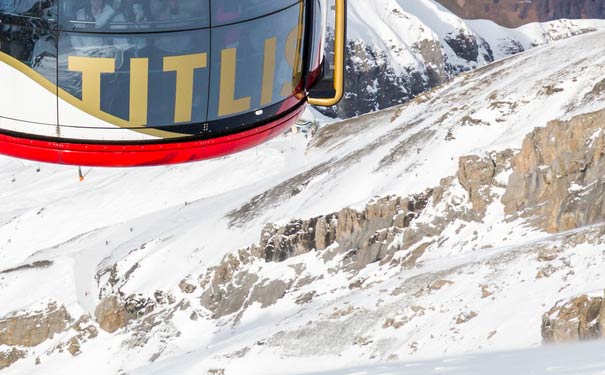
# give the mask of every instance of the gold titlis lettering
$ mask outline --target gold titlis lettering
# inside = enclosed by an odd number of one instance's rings
[[[275,77],[276,51],[277,39],[278,38],[274,37],[266,40],[265,41],[264,58],[262,87],[261,104],[263,106],[271,103],[273,99],[273,89]]]
[[[285,57],[289,66],[293,68],[292,73],[292,80],[283,84],[281,92],[281,95],[285,97],[294,94],[294,89],[300,82],[302,74],[302,62],[300,54],[302,49],[301,47],[302,41],[303,25],[302,20],[303,14],[303,10],[301,7],[298,25],[291,30],[286,39]]]
[[[130,61],[130,93],[129,122],[133,125],[147,125],[148,101],[148,83],[149,77],[148,73],[149,67],[148,58],[132,58]]]
[[[192,117],[194,73],[195,69],[205,68],[207,65],[207,53],[201,53],[199,54],[193,54],[189,55],[164,57],[163,62],[163,68],[164,72],[171,71],[176,71],[176,91],[175,106],[174,123],[190,122]]]
[[[112,58],[101,58],[77,56],[68,56],[68,71],[82,72],[82,103],[83,109],[89,113],[94,113],[100,110],[101,98],[101,73],[115,73],[115,60]]]
[[[235,48],[229,48],[221,51],[220,91],[218,115],[221,117],[249,110],[251,105],[251,96],[245,97],[239,99],[235,99],[236,64],[237,53]]]

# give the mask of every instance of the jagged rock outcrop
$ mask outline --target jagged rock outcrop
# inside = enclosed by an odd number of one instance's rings
[[[475,211],[481,215],[484,215],[488,204],[492,201],[488,187],[495,184],[496,164],[491,158],[481,158],[475,155],[461,157],[459,160],[459,165],[458,178],[461,184],[469,193],[469,197]]]
[[[68,329],[71,318],[64,306],[60,306],[55,303],[49,303],[46,309],[41,311],[22,313],[16,313],[0,319],[0,345],[30,347],[34,347],[47,340],[52,338],[55,334],[63,332]]]
[[[19,360],[25,358],[28,352],[15,348],[11,348],[11,349],[0,351],[0,370],[1,370],[10,366]]]
[[[426,55],[427,63],[426,68],[421,71],[412,67],[403,67],[404,73],[398,73],[386,53],[358,40],[350,40],[347,44],[346,73],[345,88],[346,96],[335,108],[321,109],[326,114],[343,118],[347,118],[389,107],[407,102],[419,94],[446,81],[448,76],[445,70],[444,58],[439,45],[427,40],[420,41],[416,46],[420,53]]]
[[[124,304],[120,302],[117,296],[109,296],[111,297],[104,298],[97,306],[95,310],[95,318],[101,329],[107,332],[112,333],[126,326],[128,320]]]
[[[496,176],[506,170],[510,168],[513,152],[512,150],[508,149],[500,152],[492,152],[484,156],[470,155],[459,157],[457,178],[459,183],[467,191],[469,200],[472,205],[472,212],[468,212],[465,216],[467,220],[482,220],[486,212],[488,206],[496,199],[496,195],[493,190],[494,187],[504,187],[504,185],[496,181]],[[435,189],[437,198],[434,203],[439,201],[444,191],[452,183],[451,179],[444,179],[440,187]],[[451,218],[445,218],[451,220]]]
[[[95,318],[101,329],[107,332],[112,333],[122,328],[126,327],[129,322],[146,315],[150,313],[154,310],[156,303],[148,298],[133,295],[123,300],[118,295],[112,295],[102,299],[95,309]]]
[[[235,254],[228,254],[218,266],[212,269],[201,282],[201,287],[205,290],[201,297],[201,304],[217,318],[232,314],[255,303],[260,303],[263,308],[275,303],[294,287],[299,287],[312,281],[304,279],[286,281],[277,279],[273,280],[261,279],[254,273],[249,271],[244,267],[260,260],[267,262],[283,262],[287,259],[314,251],[323,251],[329,248],[322,256],[333,259],[337,254],[344,254],[342,269],[357,272],[369,264],[378,261],[385,262],[391,260],[395,252],[416,244],[421,237],[413,236],[399,244],[394,245],[395,239],[427,205],[432,194],[430,190],[424,193],[405,198],[390,196],[378,199],[368,204],[362,212],[347,207],[336,213],[304,220],[294,220],[284,226],[267,225],[262,233],[259,244],[239,251]],[[417,259],[426,246],[421,246],[420,253],[412,252],[409,257]],[[300,276],[302,267],[295,268],[296,275]],[[312,296],[304,295],[300,301],[309,300]]]
[[[537,128],[525,138],[521,151],[513,160],[513,172],[510,177],[507,189],[502,199],[506,213],[513,218],[520,216],[529,219],[533,224],[550,232],[560,232],[599,222],[605,220],[605,152],[605,110],[579,115],[568,121],[551,120],[545,128]]]
[[[468,62],[479,62],[481,53],[484,61],[489,62],[494,62],[494,57],[492,49],[486,41],[473,35],[460,30],[457,35],[444,38],[444,40],[454,52],[459,57]],[[447,69],[450,73],[459,72],[463,72],[469,69],[462,66],[456,66],[449,64],[448,69]]]
[[[605,298],[601,297],[590,297],[586,295],[582,295],[565,301],[560,301],[548,312],[543,316],[542,323],[542,335],[544,343],[560,343],[594,339],[605,338]]]
[[[415,66],[400,67],[395,65],[386,52],[378,49],[360,40],[349,40],[347,46],[345,90],[346,94],[342,101],[335,107],[326,109],[318,108],[326,114],[343,118],[347,118],[393,106],[407,102],[420,94],[444,83],[454,76],[470,69],[468,64],[448,60],[443,48],[439,41],[426,39],[416,41],[412,48],[424,62],[422,68]],[[456,35],[450,35],[442,41],[451,48],[460,61],[474,64],[482,62],[494,62],[494,57],[491,48],[486,41],[460,29]]]
[[[516,0],[436,0],[460,17],[466,19],[489,19],[505,27],[514,28],[532,22],[543,22],[561,18],[572,19],[578,19],[585,18],[590,19],[605,18],[605,8],[601,1],[587,0],[539,0],[520,2]]]

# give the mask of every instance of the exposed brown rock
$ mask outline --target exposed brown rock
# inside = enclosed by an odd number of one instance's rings
[[[479,217],[484,217],[487,207],[494,200],[490,192],[489,187],[495,184],[494,178],[496,174],[496,162],[489,158],[481,158],[478,156],[472,155],[459,158],[459,165],[458,178],[461,184],[469,194],[469,198],[472,204],[474,211],[476,211]]]
[[[386,329],[387,328],[391,328],[398,329],[403,326],[409,322],[409,318],[405,317],[403,319],[399,320],[392,318],[387,318],[383,324],[382,328]]]
[[[100,327],[102,329],[107,332],[112,333],[126,326],[127,322],[127,316],[124,304],[120,302],[117,296],[111,296],[103,299],[97,306],[95,312],[96,320]]]
[[[76,337],[72,337],[68,342],[67,347],[68,352],[73,356],[76,356],[81,353],[81,348],[80,343]]]
[[[552,121],[544,128],[537,128],[525,138],[521,151],[513,160],[513,172],[510,177],[507,189],[502,199],[507,214],[514,218],[518,216],[529,218],[533,224],[552,233],[573,229],[605,220],[605,144],[605,110],[577,116],[568,121]]]
[[[569,300],[557,302],[554,307],[543,316],[542,321],[542,337],[544,343],[559,343],[602,338],[605,338],[605,299],[602,297],[591,297],[583,295]]]
[[[133,320],[144,316],[152,312],[155,307],[155,303],[150,299],[134,295],[130,296],[124,301],[116,295],[112,295],[101,300],[95,310],[95,318],[101,329],[107,332],[112,333],[122,328],[126,327],[129,322]]]
[[[464,312],[459,314],[456,318],[456,324],[463,324],[478,316],[478,315],[476,312],[472,311],[468,312]]]
[[[211,286],[202,294],[201,301],[201,305],[212,312],[215,319],[235,313],[243,308],[248,298],[250,292],[258,280],[258,276],[247,272],[238,272],[233,277],[232,281],[221,283],[218,279],[213,279]]]
[[[71,318],[64,306],[59,306],[55,303],[50,303],[45,311],[20,314],[16,314],[0,319],[0,344],[11,346],[16,346],[33,347],[51,338],[56,334],[67,330]]]
[[[418,259],[420,259],[424,254],[426,250],[432,243],[430,242],[425,242],[415,247],[405,259],[403,263],[404,268],[411,268],[415,266]]]
[[[265,308],[274,304],[285,295],[285,294],[290,287],[291,283],[287,284],[281,280],[271,280],[273,281],[268,281],[268,283],[255,286],[250,295],[250,302],[253,303],[257,302],[260,303],[262,308]]]
[[[361,212],[347,207],[338,212],[305,220],[297,219],[283,226],[266,225],[261,234],[259,244],[241,250],[236,253],[226,255],[219,265],[211,269],[202,279],[200,285],[204,290],[200,300],[201,305],[213,313],[214,319],[232,314],[257,302],[263,307],[268,307],[284,296],[293,286],[299,288],[314,280],[302,275],[299,279],[290,281],[274,280],[264,280],[260,283],[257,275],[247,271],[245,267],[255,261],[279,262],[314,251],[325,251],[322,255],[326,260],[332,259],[338,254],[345,254],[341,269],[349,271],[357,271],[374,262],[386,264],[392,259],[395,252],[401,250],[401,244],[394,244],[395,240],[411,223],[426,206],[432,194],[431,190],[421,194],[413,195],[407,198],[389,196],[371,201]],[[406,237],[403,248],[411,247],[426,235],[422,228]],[[420,257],[428,244],[416,249],[405,263],[410,266]],[[351,284],[351,288],[361,287],[364,280],[358,280]],[[305,267],[295,267],[295,274],[301,276]],[[297,299],[297,303],[306,303],[312,296]]]
[[[554,247],[547,247],[549,248],[540,249],[540,250],[537,257],[539,261],[544,262],[549,262],[554,260],[558,258],[560,251],[558,248]]]
[[[443,288],[444,286],[453,284],[453,282],[449,280],[440,279],[430,284],[429,287],[430,290],[439,290]]]
[[[185,279],[179,283],[179,287],[182,292],[185,293],[189,294],[193,293],[196,289],[196,286],[192,283]]]
[[[481,289],[481,298],[487,298],[493,295],[493,294],[494,293],[489,290],[487,285],[480,285]]]
[[[25,358],[28,352],[14,348],[12,348],[4,351],[0,351],[0,370],[1,370],[10,366],[19,360]]]
[[[316,293],[314,292],[316,291],[310,291],[312,292],[308,292],[298,297],[295,302],[300,305],[302,305],[311,302]]]

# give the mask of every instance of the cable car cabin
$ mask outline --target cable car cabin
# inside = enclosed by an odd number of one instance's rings
[[[327,91],[313,88],[325,87],[323,42],[328,11],[327,0],[0,0],[0,153],[21,158],[54,163],[96,166],[137,166],[182,163],[230,154],[259,144],[279,134],[295,122],[307,103],[329,106],[336,104],[342,95],[345,28],[345,0],[336,0],[334,77]]]

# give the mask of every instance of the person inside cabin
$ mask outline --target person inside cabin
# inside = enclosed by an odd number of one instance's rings
[[[86,0],[86,5],[78,10],[75,16],[74,27],[75,31],[93,28],[96,30],[101,29],[110,29],[114,30],[126,28],[126,18],[124,14],[121,10],[121,0],[115,0],[114,3],[115,8],[110,5],[107,0]],[[86,51],[90,53],[95,50],[101,50],[108,45],[113,45],[114,47],[122,49],[127,48],[129,42],[124,38],[110,38],[99,36],[92,36],[76,35],[71,38],[72,47],[82,52]]]
[[[130,8],[132,13],[131,17],[131,21],[136,24],[140,24],[147,23],[149,20],[145,11],[142,1],[135,1],[134,3],[133,1],[131,8]]]
[[[193,21],[191,27],[201,26],[194,22],[199,11],[199,4],[197,7],[193,4],[200,0],[152,0],[150,8],[153,21],[159,28],[183,28]],[[172,54],[187,53],[195,43],[193,36],[196,33],[186,32],[181,33],[168,33],[159,35],[155,40],[155,46],[162,51]]]
[[[206,9],[199,0],[151,0],[151,15],[153,20],[169,24],[174,24],[174,26],[181,27],[185,24],[193,22],[197,22],[197,26],[205,26],[203,19],[207,18]],[[165,22],[167,21],[179,21],[177,22]]]
[[[122,14],[114,9],[106,0],[88,0],[86,6],[79,9],[76,13],[76,21],[82,21],[80,22],[76,22],[76,28],[84,29],[90,27],[89,25],[94,25],[94,29],[100,29],[107,28],[112,22],[119,21],[125,22],[125,20]],[[119,0],[117,3],[120,4]]]

